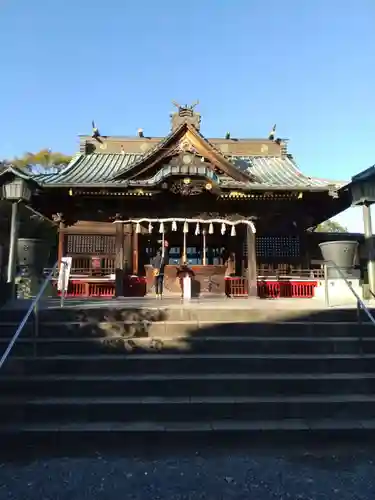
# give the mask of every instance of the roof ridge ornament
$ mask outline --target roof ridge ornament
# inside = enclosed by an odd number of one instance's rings
[[[101,137],[100,131],[99,130],[94,120],[92,120],[92,138],[97,139]]]
[[[274,124],[269,134],[268,138],[270,141],[274,141],[275,140],[276,132],[276,124]]]
[[[199,100],[197,100],[191,105],[186,104],[182,105],[172,99],[172,104],[177,108],[177,112],[170,114],[171,119],[172,131],[178,129],[182,124],[186,123],[195,127],[199,131],[200,129],[201,115],[195,111],[196,106],[199,104]]]
[[[177,102],[173,100],[172,99],[172,104],[177,108],[179,113],[186,111],[189,111],[194,112],[195,107],[198,105],[199,105],[199,100],[197,100],[191,105],[190,106],[186,104],[185,105],[181,105]]]

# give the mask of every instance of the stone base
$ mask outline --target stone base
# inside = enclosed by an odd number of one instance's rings
[[[20,299],[28,299],[33,298],[37,296],[44,282],[45,278],[44,277],[28,276],[26,277],[22,277],[16,278],[17,298]],[[57,293],[56,289],[50,281],[47,286],[43,295],[45,298],[50,297],[56,297]]]
[[[354,295],[348,286],[344,279],[328,279],[327,282],[328,289],[328,293],[330,305],[341,305],[351,303],[356,303],[356,299]],[[315,298],[321,300],[325,300],[326,294],[326,284],[324,280],[320,280],[315,290]],[[363,293],[359,278],[351,278],[347,280],[351,285],[354,290],[361,299],[363,299]]]

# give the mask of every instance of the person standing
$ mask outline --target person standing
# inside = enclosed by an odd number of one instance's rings
[[[224,264],[226,267],[225,272],[225,276],[227,277],[231,277],[235,276],[236,272],[236,263],[235,254],[234,252],[230,252],[227,259]]]
[[[154,258],[150,262],[153,268],[154,276],[154,282],[156,297],[157,299],[161,299],[163,294],[164,275],[165,261],[161,251],[159,250]]]

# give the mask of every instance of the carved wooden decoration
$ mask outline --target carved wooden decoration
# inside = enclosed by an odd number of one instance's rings
[[[62,212],[58,212],[58,213],[52,215],[52,220],[56,223],[64,222],[63,212],[62,214]]]
[[[203,162],[201,161],[201,157],[196,156],[194,151],[188,153],[187,152],[183,153],[181,153],[172,157],[169,162],[169,165],[177,167],[182,166],[205,166]]]
[[[171,193],[178,194],[184,196],[194,196],[202,194],[206,190],[205,186],[207,182],[197,181],[192,181],[187,184],[183,180],[173,183],[170,189]]]

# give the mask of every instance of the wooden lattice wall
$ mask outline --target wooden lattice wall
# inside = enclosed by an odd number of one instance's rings
[[[115,235],[85,234],[67,234],[65,238],[65,255],[72,256],[72,274],[93,274],[97,273],[104,274],[110,274],[114,272],[116,251],[115,248]]]

